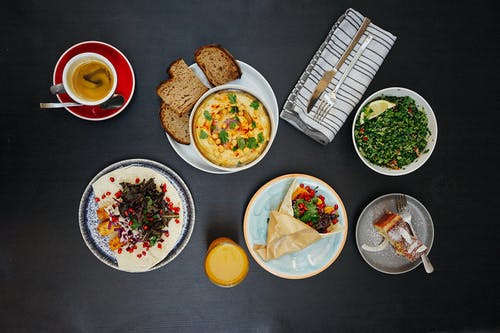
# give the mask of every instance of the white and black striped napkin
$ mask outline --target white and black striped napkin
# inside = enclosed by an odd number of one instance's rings
[[[371,81],[396,40],[396,36],[371,23],[358,43],[327,88],[326,92],[332,91],[366,37],[371,34],[373,39],[352,69],[339,89],[337,95],[337,100],[332,111],[321,121],[314,119],[319,101],[308,115],[307,106],[314,90],[324,72],[332,69],[340,58],[359,29],[364,18],[362,14],[350,8],[339,18],[314,56],[287,99],[281,113],[281,118],[287,121],[304,133],[320,143],[325,145],[331,142],[346,120],[350,113],[359,102]]]

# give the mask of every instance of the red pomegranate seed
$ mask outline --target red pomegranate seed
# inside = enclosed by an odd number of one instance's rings
[[[140,258],[142,257],[142,254],[137,254],[137,257]]]
[[[106,199],[104,198],[106,197],[104,193],[101,197],[101,199]]]
[[[162,248],[162,244],[160,243],[158,243],[157,246],[160,250]]]
[[[106,196],[112,195],[110,194],[112,193],[108,191],[107,193],[106,191]]]
[[[118,250],[118,254],[121,254],[122,252],[122,248],[119,248]]]
[[[138,179],[137,177],[135,180],[135,183],[139,183],[140,181],[139,177]]]
[[[146,256],[146,251],[142,251],[142,255],[145,256]]]
[[[115,193],[115,197],[118,198],[120,198],[122,196],[122,192],[120,191],[119,191]]]
[[[95,197],[95,202],[99,202],[101,200],[97,197]]]
[[[179,224],[180,222],[178,218],[176,218],[175,221],[176,224]]]
[[[167,237],[169,237],[169,231],[168,230],[164,232],[164,235]]]
[[[115,179],[114,177],[110,177],[109,179],[112,183],[113,181],[114,183]]]

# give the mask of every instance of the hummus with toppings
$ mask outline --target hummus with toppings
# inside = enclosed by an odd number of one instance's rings
[[[271,133],[271,122],[267,111],[262,103],[254,96],[241,90],[231,89],[216,92],[208,96],[199,105],[195,111],[192,127],[194,142],[201,154],[212,163],[226,168],[239,167],[249,164],[260,156],[270,141]]]

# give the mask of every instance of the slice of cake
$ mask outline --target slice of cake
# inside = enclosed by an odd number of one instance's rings
[[[416,236],[412,235],[408,224],[404,221],[400,215],[390,212],[386,212],[374,225],[375,229],[381,234],[388,239],[395,250],[397,254],[405,256],[408,260],[413,261],[420,257],[428,248]]]

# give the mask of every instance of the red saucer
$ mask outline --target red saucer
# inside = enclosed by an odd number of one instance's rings
[[[125,102],[121,107],[109,110],[104,110],[97,106],[89,106],[65,107],[69,112],[80,118],[93,121],[105,120],[115,116],[125,109],[132,97],[135,87],[135,78],[132,66],[126,57],[116,48],[108,44],[98,41],[84,41],[73,46],[63,53],[56,64],[53,76],[53,84],[57,84],[62,82],[62,75],[65,64],[75,55],[86,52],[93,52],[105,56],[112,63],[116,70],[118,78],[116,93],[120,94],[124,96]],[[72,99],[66,94],[58,94],[57,97],[61,102],[72,102]]]

